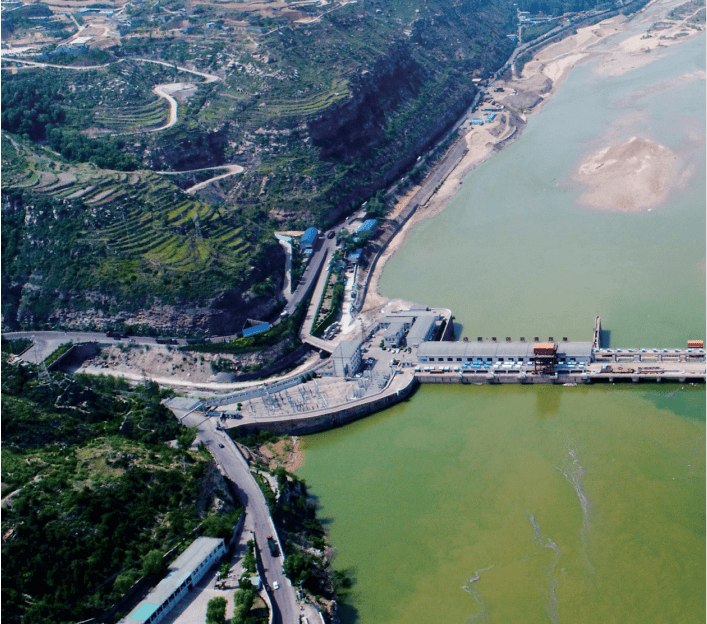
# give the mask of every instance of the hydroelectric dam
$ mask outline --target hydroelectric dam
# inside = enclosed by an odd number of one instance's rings
[[[596,317],[592,340],[577,342],[565,338],[502,339],[454,340],[453,317],[449,309],[403,307],[399,305],[380,314],[372,325],[361,333],[360,339],[342,340],[332,347],[332,354],[308,373],[192,404],[189,408],[219,419],[219,425],[225,428],[240,427],[246,430],[265,429],[280,433],[302,434],[325,430],[353,421],[402,401],[413,393],[420,384],[549,384],[573,386],[604,382],[658,382],[705,383],[707,373],[703,340],[686,340],[686,347],[662,348],[614,348],[602,343],[601,317]]]

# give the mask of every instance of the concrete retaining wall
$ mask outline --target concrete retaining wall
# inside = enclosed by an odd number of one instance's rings
[[[95,356],[101,348],[97,342],[88,342],[74,345],[67,351],[46,368],[51,371],[61,370],[67,372],[72,372],[78,368],[84,361]]]

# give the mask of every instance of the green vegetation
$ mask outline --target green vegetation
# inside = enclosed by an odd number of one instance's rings
[[[266,478],[261,474],[257,472],[252,472],[253,476],[258,484],[264,496],[267,505],[272,515],[276,507],[277,497],[270,484]]]
[[[46,151],[31,149],[18,139],[11,139],[3,133],[2,161],[8,209],[2,213],[2,263],[4,284],[21,283],[34,271],[42,271],[41,290],[30,295],[21,303],[38,314],[45,314],[56,308],[80,306],[82,292],[95,291],[114,294],[126,307],[149,306],[153,300],[166,302],[209,299],[226,287],[242,288],[260,278],[271,261],[267,251],[278,245],[270,241],[263,227],[244,232],[238,212],[208,206],[179,190],[169,179],[145,171],[129,174],[97,169],[90,166],[69,166]],[[5,300],[3,312],[13,317],[11,305],[19,306],[21,302]],[[63,295],[45,297],[44,293],[58,291]]]
[[[72,342],[62,344],[44,360],[45,365],[48,366],[55,362],[60,357],[70,350],[73,345]]]
[[[522,73],[525,64],[530,61],[533,57],[532,53],[527,52],[517,57],[516,62],[516,70],[519,75]]]
[[[257,568],[255,556],[255,544],[253,540],[249,540],[247,543],[248,548],[243,558],[242,564],[243,568],[247,575],[255,575],[257,572]]]
[[[285,436],[279,436],[267,430],[260,430],[256,433],[245,435],[241,432],[240,428],[237,427],[227,430],[228,435],[235,441],[247,447],[254,447],[269,443],[275,443]]]
[[[19,85],[19,81],[3,80],[2,89],[2,107],[0,116],[3,130],[21,135],[32,140],[41,140],[46,138],[48,127],[63,122],[65,118],[65,112],[59,103],[62,99],[49,80],[45,79],[40,73],[26,77]]]
[[[163,553],[159,550],[150,550],[142,559],[142,567],[141,571],[143,576],[149,576],[159,580],[165,569],[163,558]]]
[[[17,339],[9,340],[2,336],[0,337],[2,353],[12,354],[15,355],[24,352],[33,342],[29,339]]]
[[[705,7],[705,0],[691,0],[680,5],[674,9],[668,14],[667,18],[671,20],[679,20],[692,15],[698,11],[701,7]]]
[[[330,325],[337,320],[340,314],[345,292],[346,277],[342,269],[337,272],[332,272],[326,289],[323,295],[312,330],[312,335],[317,336],[321,336]]]
[[[208,601],[207,605],[206,620],[206,624],[225,624],[226,620],[226,614],[227,600],[222,597],[214,597]]]
[[[90,162],[101,168],[123,171],[135,171],[140,164],[135,157],[120,150],[123,144],[106,140],[101,141],[90,139],[74,131],[57,128],[52,128],[48,133],[48,145],[71,162],[85,163]]]
[[[235,527],[242,513],[242,509],[238,508],[231,511],[225,514],[216,514],[208,516],[203,522],[201,526],[202,535],[209,537],[223,538],[227,540],[231,538]]]
[[[292,315],[265,332],[244,338],[235,339],[228,342],[217,342],[185,346],[179,349],[183,351],[206,353],[224,353],[237,354],[258,351],[285,341],[288,343],[289,351],[294,350],[300,343],[298,336],[299,328],[306,313],[307,304],[300,304]]]
[[[234,296],[241,311],[222,332],[233,333],[250,315],[250,309],[267,310],[266,318],[277,313],[284,259],[271,233],[315,225],[324,229],[368,200],[370,215],[383,216],[387,208],[381,191],[403,177],[411,184],[424,173],[416,160],[444,135],[476,95],[473,79],[486,77],[505,63],[514,46],[505,35],[517,29],[516,5],[509,0],[429,1],[352,3],[324,8],[318,5],[270,6],[254,3],[189,4],[148,0],[126,7],[131,32],[105,51],[95,44],[86,54],[45,54],[53,64],[71,63],[74,69],[20,67],[4,74],[2,87],[3,247],[2,275],[4,320],[8,325],[40,327],[59,312],[90,312],[96,299],[112,301],[99,311],[111,319],[121,310],[154,310],[165,304],[206,308],[221,295]],[[52,17],[41,26],[47,37],[57,29],[75,30],[75,23],[47,4],[8,12],[2,26],[14,36],[29,33],[33,17]],[[596,7],[596,0],[522,0],[521,9],[553,15]],[[191,171],[238,162],[245,170],[198,191],[202,201],[180,191],[209,174]],[[168,119],[168,104],[153,91],[157,85],[180,83],[177,124],[155,133]],[[199,316],[194,334],[213,331],[210,317]],[[148,170],[183,173],[173,179],[159,178]],[[183,68],[192,67],[219,79],[207,81]],[[294,282],[303,267],[295,256]]]
[[[11,366],[2,360],[2,497],[14,492],[10,504],[3,509],[2,613],[7,622],[39,623],[83,620],[103,613],[144,574],[160,577],[164,553],[184,540],[204,521],[205,532],[220,532],[224,524],[232,529],[240,513],[229,500],[221,515],[210,512],[214,498],[196,494],[213,490],[205,485],[218,474],[199,453],[172,448],[164,442],[175,439],[183,429],[161,402],[165,395],[152,383],[132,389],[121,379],[52,374],[52,382],[41,381],[34,366]]]
[[[322,598],[329,600],[343,597],[352,584],[350,571],[336,571],[332,569],[330,558],[327,554],[327,536],[321,521],[317,517],[317,510],[315,501],[309,497],[306,482],[281,466],[270,472],[277,480],[279,495],[276,497],[268,481],[257,472],[252,472],[263,491],[285,550],[285,573],[292,582],[303,589],[314,599]],[[256,447],[277,442],[285,438],[264,430],[244,436],[236,428],[228,431],[233,439],[247,446]],[[327,610],[323,602],[320,607]]]
[[[557,22],[551,22],[543,23],[532,26],[524,27],[522,30],[522,42],[529,42],[542,36],[557,26]]]
[[[234,614],[230,624],[265,624],[268,620],[268,612],[267,608],[252,587],[242,587],[234,593]]]

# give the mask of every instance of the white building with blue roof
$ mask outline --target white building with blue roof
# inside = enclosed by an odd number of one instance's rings
[[[126,617],[121,620],[121,624],[155,624],[161,621],[169,612],[193,587],[206,573],[226,552],[224,540],[217,538],[199,537],[169,567],[169,573]]]

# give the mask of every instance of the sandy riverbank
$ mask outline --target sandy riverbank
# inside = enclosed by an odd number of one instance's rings
[[[659,56],[650,52],[660,47],[668,47],[705,34],[689,21],[697,15],[697,11],[678,20],[667,22],[662,21],[670,10],[682,4],[681,0],[657,0],[630,19],[620,15],[597,24],[579,29],[576,34],[541,49],[525,66],[521,76],[508,80],[497,80],[489,89],[490,93],[480,105],[477,115],[481,116],[484,105],[505,106],[490,125],[465,127],[461,132],[469,150],[427,204],[420,206],[401,231],[389,244],[377,263],[362,310],[363,317],[370,317],[389,301],[379,293],[379,280],[386,262],[399,250],[412,226],[440,213],[456,195],[464,178],[479,165],[506,146],[520,137],[529,116],[538,113],[574,68],[590,59],[600,59],[595,70],[599,73],[617,76],[654,61]],[[631,143],[607,144],[605,149],[592,155],[583,163],[578,163],[577,179],[588,186],[582,202],[596,209],[634,212],[659,203],[684,172],[678,171],[674,164],[675,157],[669,149],[637,136]],[[610,38],[625,32],[629,24],[639,26],[642,32],[613,45],[605,45]],[[420,187],[416,187],[400,200],[393,214],[400,211]],[[626,175],[632,180],[630,186],[621,185]],[[704,76],[689,76],[684,79],[704,79]],[[607,162],[610,166],[598,173]]]

